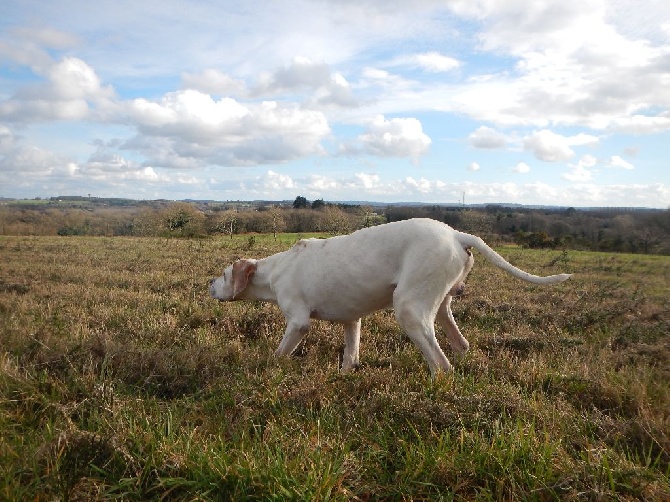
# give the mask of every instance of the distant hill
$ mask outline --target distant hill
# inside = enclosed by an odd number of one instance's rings
[[[28,205],[41,204],[61,204],[59,203],[113,206],[142,206],[163,205],[175,202],[184,202],[199,205],[224,205],[254,207],[277,205],[285,207],[293,205],[293,200],[239,200],[185,199],[177,200],[159,199],[147,200],[124,198],[114,198],[68,195],[62,195],[47,198],[21,199],[0,197],[0,203],[7,204],[24,204]],[[567,211],[571,206],[537,205],[528,205],[516,203],[486,203],[472,204],[450,203],[432,203],[409,201],[385,202],[358,200],[346,200],[344,201],[324,201],[329,204],[348,206],[367,206],[375,208],[396,207],[407,207],[411,208],[430,207],[475,209],[498,208],[505,208],[521,210]],[[628,213],[633,212],[652,211],[665,211],[664,209],[637,207],[586,206],[572,208],[581,211]]]

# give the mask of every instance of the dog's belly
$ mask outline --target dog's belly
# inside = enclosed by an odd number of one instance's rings
[[[309,302],[310,308],[310,318],[338,322],[351,322],[371,314],[379,310],[393,307],[393,292],[396,286],[388,286],[382,290],[368,291],[366,295],[358,294],[352,294],[348,296],[322,291],[318,295],[314,295]]]

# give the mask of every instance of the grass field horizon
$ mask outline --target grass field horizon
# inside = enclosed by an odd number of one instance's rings
[[[477,253],[465,296],[454,301],[454,315],[472,350],[456,359],[440,331],[437,338],[456,370],[432,381],[423,358],[395,321],[392,311],[381,311],[363,320],[360,369],[344,375],[338,370],[344,343],[340,326],[317,321],[293,357],[276,359],[273,354],[283,334],[284,320],[276,306],[254,302],[219,303],[208,297],[207,282],[238,256],[262,257],[288,248],[301,234],[220,237],[195,240],[127,237],[0,237],[0,499],[16,500],[669,500],[670,492],[670,256],[523,249],[511,246],[496,249],[511,263],[535,274],[573,273],[571,280],[545,288],[521,282],[495,268]]]

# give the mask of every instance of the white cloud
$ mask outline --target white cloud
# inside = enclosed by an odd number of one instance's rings
[[[306,100],[306,104],[311,107],[316,107],[333,105],[340,107],[358,107],[358,102],[353,94],[351,86],[342,74],[331,71],[329,65],[322,63],[316,63],[305,57],[295,57],[290,65],[280,68],[273,73],[262,76],[259,83],[252,91],[252,95],[260,96],[265,95],[292,94],[307,91],[313,92],[315,94]]]
[[[393,102],[395,111],[406,109],[416,109],[418,102],[415,100],[420,97],[421,93],[418,87],[418,82],[376,67],[366,67],[361,71],[360,78],[356,85],[357,90],[362,93],[365,92],[371,93],[371,101],[368,105],[374,108],[382,108]],[[414,99],[413,104],[407,103],[406,99]]]
[[[4,39],[0,39],[0,60],[5,59],[29,67],[38,74],[44,74],[53,64],[53,60],[50,54],[51,50],[66,50],[80,45],[80,40],[75,35],[48,27],[34,28],[15,26],[8,31],[9,36]]]
[[[511,170],[515,173],[524,174],[530,172],[531,169],[530,166],[523,162],[520,162]]]
[[[89,118],[93,109],[97,107],[102,110],[109,106],[109,102],[115,96],[111,87],[102,85],[99,78],[93,69],[82,60],[72,57],[66,57],[59,62],[50,66],[46,71],[46,80],[37,84],[27,85],[18,90],[12,98],[0,103],[0,116],[9,121],[24,123],[58,120],[77,120]]]
[[[376,174],[356,173],[354,176],[357,185],[365,189],[373,189],[378,186],[379,186],[380,182],[380,177]]]
[[[276,92],[287,91],[291,92],[303,89],[316,89],[330,84],[331,80],[331,72],[329,66],[323,63],[314,63],[309,58],[301,57],[295,57],[290,65],[280,68],[270,75],[265,76],[262,80],[256,92],[260,93],[265,92]]]
[[[556,162],[565,161],[570,159],[576,154],[570,146],[594,145],[598,143],[598,138],[593,136],[581,133],[577,135],[569,137],[562,136],[546,129],[536,132],[525,138],[523,144],[525,149],[533,153],[535,157],[541,160],[549,162]]]
[[[332,190],[337,190],[341,187],[341,183],[331,178],[322,175],[312,174],[307,179],[305,186],[307,192],[317,194],[327,193]]]
[[[504,148],[508,142],[508,138],[503,134],[487,126],[481,126],[468,136],[468,143],[475,148],[486,149],[495,149]]]
[[[202,181],[198,178],[184,173],[177,173],[174,178],[174,182],[179,185],[201,185]]]
[[[140,165],[102,148],[98,149],[86,162],[78,163],[62,155],[33,146],[19,146],[6,153],[0,160],[0,180],[9,182],[13,185],[36,188],[44,184],[50,187],[78,192],[80,186],[87,185],[97,187],[119,187],[128,182],[159,183],[164,186],[186,182],[193,182],[197,179],[179,175],[173,178],[157,172],[153,167]]]
[[[406,157],[417,159],[428,151],[432,140],[423,131],[421,122],[415,118],[395,118],[388,120],[381,116],[377,116],[367,125],[367,132],[358,137],[359,141],[363,144],[365,151],[370,154],[382,157]]]
[[[21,177],[60,175],[64,175],[69,174],[68,159],[63,156],[41,148],[33,146],[25,146],[21,145],[8,151],[0,160],[0,171],[8,172]]]
[[[615,131],[620,133],[643,134],[648,134],[659,133],[665,131],[670,130],[670,112],[664,112],[662,115],[650,116],[637,114],[627,117],[619,117],[611,121],[610,128]]]
[[[115,172],[120,173],[139,169],[140,167],[136,162],[132,162],[115,153],[109,152],[102,148],[101,148],[90,157],[88,161],[83,167],[84,171],[89,172],[110,173]]]
[[[430,72],[438,73],[452,70],[459,67],[462,64],[457,60],[448,56],[445,56],[436,52],[429,52],[427,53],[417,54],[415,57],[419,66]]]
[[[223,98],[216,101],[208,94],[193,90],[183,90],[166,94],[158,103],[141,98],[133,100],[130,105],[130,113],[140,126],[156,128],[182,123],[202,127],[217,127],[230,130],[235,128],[238,122],[249,113],[248,108],[231,98]]]
[[[439,180],[429,180],[423,177],[417,180],[412,177],[407,177],[402,183],[405,189],[410,191],[410,193],[417,192],[424,194],[430,194],[442,191],[447,185],[446,183]]]
[[[473,162],[468,165],[467,170],[473,172],[479,171],[481,168],[481,167],[477,162]]]
[[[501,71],[488,74],[486,80],[474,81],[457,92],[453,101],[460,112],[479,119],[506,124],[532,124],[545,127],[550,124],[587,126],[592,128],[625,127],[668,128],[668,122],[655,117],[656,109],[667,110],[670,105],[670,95],[667,84],[667,38],[658,34],[658,20],[670,15],[670,8],[667,3],[656,1],[644,9],[624,0],[613,2],[598,0],[567,0],[563,2],[493,2],[486,0],[458,0],[449,4],[456,13],[474,19],[481,24],[477,35],[484,52],[505,54],[518,60],[513,72]],[[632,115],[650,116],[627,124]]]
[[[7,127],[0,124],[0,155],[11,150],[15,146],[16,140],[14,133]]]
[[[83,98],[94,98],[101,95],[108,96],[111,90],[107,89],[103,89],[99,78],[94,70],[90,66],[80,59],[72,57],[67,57],[55,65],[48,71],[47,76],[50,84],[48,88],[37,89],[45,92],[48,96],[41,96],[58,100],[71,100]],[[28,97],[34,98],[38,96],[33,95]]]
[[[182,83],[182,88],[196,90],[203,93],[224,96],[246,94],[246,85],[242,80],[236,79],[216,69],[207,69],[199,73],[182,73],[181,79]]]
[[[127,146],[139,148],[148,158],[149,164],[160,165],[163,159],[176,158],[191,159],[198,165],[253,165],[285,161],[323,153],[320,141],[331,132],[325,116],[320,111],[304,109],[289,103],[270,101],[259,103],[242,104],[231,98],[213,99],[210,95],[194,90],[184,90],[166,94],[159,103],[141,99],[134,100],[129,107],[129,112],[144,139],[137,139]]]
[[[524,140],[524,148],[532,153],[540,160],[551,162],[564,161],[572,158],[575,154],[564,137],[556,134],[548,130],[542,130],[533,134]]]
[[[640,153],[640,147],[636,146],[630,146],[624,148],[623,151],[627,156],[631,157],[635,157],[639,155]]]
[[[442,73],[451,71],[461,66],[462,63],[456,59],[439,53],[439,52],[432,51],[430,52],[399,56],[383,65],[390,67],[403,66],[413,68],[420,68],[425,71],[432,73]]]
[[[137,2],[123,7],[103,0],[93,10],[46,2],[37,11],[17,2],[0,19],[0,65],[4,70],[0,90],[0,171],[6,173],[0,183],[5,191],[17,186],[80,187],[88,180],[133,190],[146,184],[200,189],[199,176],[247,176],[229,166],[264,166],[289,177],[296,189],[310,185],[302,164],[290,161],[325,154],[344,142],[343,152],[374,154],[337,179],[313,173],[312,187],[346,195],[348,190],[396,197],[450,199],[455,185],[439,186],[444,159],[468,169],[450,173],[450,181],[470,178],[480,165],[469,162],[467,148],[498,149],[496,165],[514,166],[513,151],[524,149],[543,161],[567,163],[564,180],[590,188],[599,169],[634,169],[641,181],[664,179],[658,160],[670,127],[669,2],[650,0],[642,10],[635,0],[573,0],[542,2],[476,0],[420,1],[408,8],[401,2],[345,2],[334,9],[331,2],[276,2],[261,10],[245,3],[195,3],[167,0],[157,17],[153,5]],[[535,197],[529,187],[490,184],[478,186],[482,197]],[[420,174],[403,172],[400,158],[422,159]],[[91,155],[91,139],[116,137],[116,143]],[[389,181],[376,174],[355,173],[363,167],[398,177]],[[550,170],[533,169],[527,180],[540,181]],[[635,157],[622,146],[638,142],[642,146]],[[270,186],[282,187],[282,180],[264,174]],[[637,141],[626,134],[655,135]],[[491,166],[490,152],[477,152]],[[56,184],[56,178],[82,184]],[[606,189],[598,202],[616,192]],[[662,190],[649,195],[656,202]],[[496,173],[491,168],[475,177]],[[518,164],[507,171],[526,169]],[[137,180],[124,186],[123,179]]]
[[[562,178],[572,182],[584,183],[592,180],[593,176],[591,169],[597,165],[597,159],[591,155],[584,155],[577,164],[568,164],[569,172],[563,174]]]
[[[267,190],[282,190],[295,188],[295,183],[290,176],[282,174],[277,173],[269,169],[263,179],[263,188]]]
[[[619,156],[615,155],[610,158],[608,163],[608,167],[630,170],[634,169],[633,165],[625,160]]]
[[[76,173],[79,180],[94,180],[100,183],[118,184],[124,181],[132,181],[167,184],[172,183],[181,183],[179,172],[175,178],[171,177],[159,172],[152,166],[145,166],[135,161],[130,160],[122,156],[103,146],[99,146],[97,150],[91,155],[87,161],[77,165]]]

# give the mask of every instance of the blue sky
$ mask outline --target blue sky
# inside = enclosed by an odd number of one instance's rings
[[[483,0],[216,2],[100,0],[96,2],[9,0],[0,5],[0,197],[79,195],[149,199],[292,200],[299,194],[311,199],[457,203],[509,203],[581,206],[621,206],[670,207],[670,3],[664,0],[561,0],[557,1]]]

